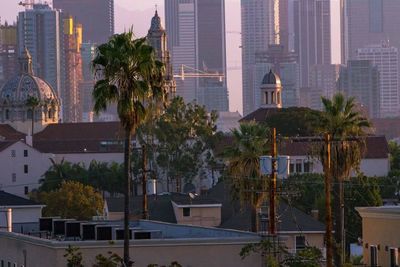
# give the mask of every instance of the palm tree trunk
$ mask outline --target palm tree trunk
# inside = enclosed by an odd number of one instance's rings
[[[144,144],[142,147],[142,190],[143,199],[142,206],[143,211],[142,218],[143,219],[147,220],[148,218],[148,207],[147,190],[147,186],[146,167],[147,164],[146,159],[146,148]]]
[[[33,138],[34,132],[34,124],[35,114],[35,110],[36,109],[32,108],[32,119],[31,124],[32,122],[31,128],[32,126],[31,131],[31,135]]]
[[[252,204],[251,211],[251,231],[257,233],[258,231],[258,225],[257,220],[258,222],[257,213],[257,207],[253,205]]]
[[[341,207],[342,203],[341,188],[343,186],[343,182],[336,178],[334,178],[334,184],[333,189],[334,197],[333,195],[334,203],[333,207],[334,219],[334,237],[335,242],[334,251],[334,260],[335,266],[342,266],[341,257],[341,250],[342,252],[341,245],[342,238],[341,234],[342,224]]]
[[[131,266],[129,252],[129,241],[130,237],[129,232],[129,226],[130,198],[130,194],[131,172],[131,160],[130,156],[131,148],[131,130],[125,130],[125,135],[124,158],[124,174],[125,178],[124,199],[124,262],[125,266]]]

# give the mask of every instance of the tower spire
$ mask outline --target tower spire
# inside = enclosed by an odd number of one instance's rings
[[[19,58],[20,69],[20,73],[22,74],[26,74],[33,75],[32,58],[32,57],[27,48],[25,46],[24,49],[21,54]]]

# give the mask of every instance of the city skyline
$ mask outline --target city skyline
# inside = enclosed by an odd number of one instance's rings
[[[226,48],[227,52],[227,78],[229,93],[229,107],[230,111],[238,111],[242,114],[243,110],[242,101],[241,50],[239,47],[241,44],[241,37],[240,0],[226,0],[226,43],[229,44]],[[128,0],[115,0],[115,31],[118,33],[128,29],[133,26],[134,31],[137,36],[146,36],[149,26],[149,22],[154,14],[156,4],[163,24],[165,26],[164,5],[164,0],[135,0],[135,6]],[[339,9],[339,0],[332,0],[332,63],[340,63],[340,58]],[[19,0],[11,0],[3,3],[3,7],[0,11],[1,22],[7,21],[11,23],[16,20],[17,12],[23,10],[22,6],[18,6]]]

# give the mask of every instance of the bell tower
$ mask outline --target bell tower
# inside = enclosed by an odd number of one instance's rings
[[[281,81],[278,75],[271,69],[270,69],[269,73],[267,73],[264,77],[260,88],[261,92],[261,104],[260,108],[282,108],[282,99],[281,101],[282,90]]]

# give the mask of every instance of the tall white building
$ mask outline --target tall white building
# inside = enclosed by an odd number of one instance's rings
[[[173,68],[176,72],[180,72],[183,64],[186,72],[195,73],[198,71],[205,73],[218,73],[225,78],[220,80],[216,78],[191,78],[187,77],[183,80],[176,80],[176,94],[183,97],[186,102],[190,102],[194,100],[199,104],[204,105],[208,110],[227,111],[229,110],[226,70],[225,18],[225,0],[165,0],[166,32],[168,36],[168,48],[171,54]]]
[[[61,41],[61,20],[60,11],[53,9],[47,4],[33,4],[32,8],[27,8],[24,12],[19,12],[17,25],[18,29],[18,43],[19,55],[26,49],[28,49],[32,57],[33,69],[35,75],[47,81],[56,91],[61,96]]]
[[[357,59],[362,60],[369,60],[377,67],[380,74],[380,117],[395,117],[400,115],[399,100],[400,100],[399,89],[399,57],[398,48],[390,46],[386,43],[381,45],[375,45],[357,49],[356,54]]]

